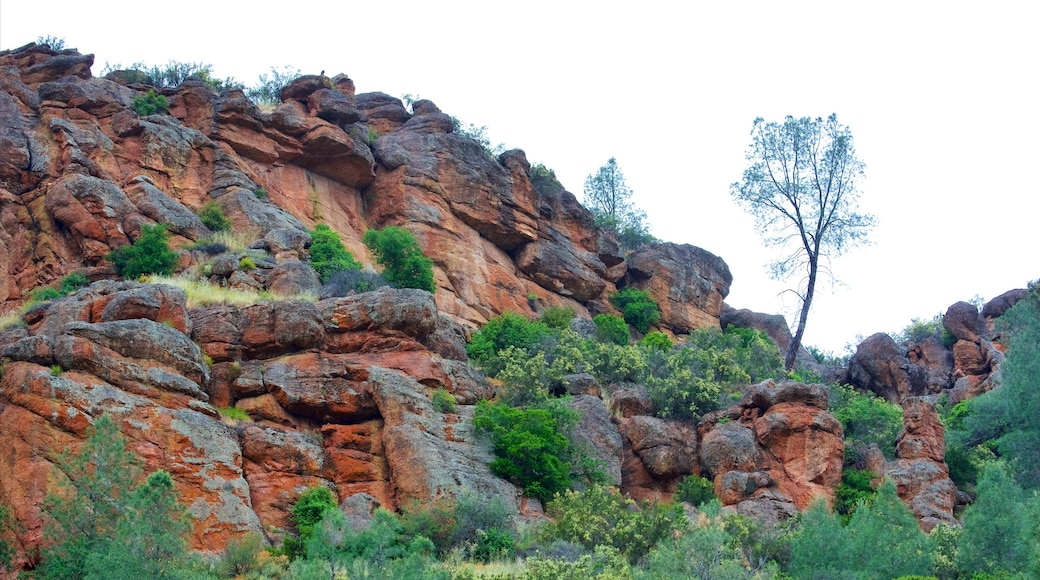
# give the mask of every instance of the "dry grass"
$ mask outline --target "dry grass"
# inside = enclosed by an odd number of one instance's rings
[[[146,278],[149,283],[170,285],[179,288],[187,294],[187,305],[189,309],[218,305],[227,305],[243,307],[259,303],[291,299],[313,302],[317,300],[317,296],[313,294],[307,294],[292,296],[282,296],[266,291],[249,291],[228,288],[213,284],[207,281],[183,277],[153,276]]]
[[[0,316],[0,330],[5,330],[21,323],[21,319],[24,313],[25,308],[20,308],[11,311]]]

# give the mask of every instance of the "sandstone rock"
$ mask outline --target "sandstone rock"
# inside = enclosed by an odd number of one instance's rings
[[[983,318],[990,319],[997,318],[1001,316],[1019,301],[1028,295],[1028,290],[1023,288],[1008,291],[992,299],[985,304],[980,314]]]
[[[953,375],[955,379],[963,376],[974,375],[983,375],[989,372],[989,368],[988,361],[978,343],[967,340],[960,340],[953,346],[953,352],[954,370]]]
[[[331,88],[331,83],[328,78],[318,75],[303,75],[295,79],[281,89],[280,96],[283,102],[293,100],[306,101],[312,93],[322,89]]]
[[[951,305],[943,317],[943,326],[947,330],[955,337],[959,340],[978,342],[980,329],[980,321],[978,309],[973,305],[969,303],[961,301]]]
[[[362,119],[361,113],[352,105],[347,97],[338,90],[328,89],[320,89],[307,96],[308,107],[314,115],[324,120],[337,125],[343,126],[355,123]]]
[[[885,474],[896,483],[898,494],[914,513],[923,529],[927,532],[939,523],[957,525],[952,512],[956,504],[956,487],[948,475],[948,468],[944,461],[945,445],[943,428],[932,403],[922,397],[910,397],[903,402],[904,414],[904,427],[897,439],[896,460],[885,465]]]
[[[464,329],[455,321],[443,314],[439,314],[433,332],[420,340],[429,350],[446,359],[460,361],[467,361],[468,357],[465,348],[467,341]]]
[[[587,373],[579,373],[564,376],[563,381],[565,384],[564,388],[567,393],[571,395],[587,395],[598,398],[601,396],[601,392],[600,387],[595,377]]]
[[[818,409],[827,410],[829,393],[827,387],[821,384],[808,384],[787,380],[783,381],[778,385],[771,379],[751,386],[745,392],[741,400],[740,405],[746,408],[754,407],[764,411],[781,403],[800,403]]]
[[[369,126],[380,135],[385,135],[399,128],[410,118],[410,114],[399,99],[383,93],[364,93],[356,96],[355,105],[366,116]]]
[[[635,388],[620,388],[614,389],[610,392],[609,401],[611,412],[625,418],[647,415],[653,415],[654,404],[647,394],[644,388],[639,387]]]
[[[323,300],[318,305],[326,329],[330,332],[340,332],[377,329],[396,331],[415,338],[424,338],[433,332],[437,323],[437,309],[431,294],[421,290],[383,287],[373,291],[346,297]]]
[[[700,447],[700,464],[710,478],[717,478],[729,471],[754,471],[759,461],[759,450],[756,443],[754,431],[746,426],[735,422],[731,422],[718,425],[703,437]]]
[[[584,444],[603,469],[607,484],[620,486],[622,482],[621,468],[623,451],[622,438],[617,428],[612,422],[607,406],[599,398],[587,395],[577,395],[572,398],[568,406],[579,414],[579,422],[574,431],[574,435],[580,446]]]
[[[884,333],[878,333],[869,337],[858,346],[856,352],[849,361],[849,378],[852,384],[862,389],[869,390],[891,402],[899,403],[905,397],[925,394],[927,390],[927,371],[920,367],[910,364],[906,354],[906,349],[896,344],[890,336]]]
[[[724,303],[720,315],[720,326],[724,329],[730,324],[739,328],[752,328],[766,333],[774,341],[782,355],[787,352],[793,339],[785,317],[778,314],[771,315],[752,311],[747,309],[735,309]],[[804,367],[819,371],[823,370],[817,361],[802,345],[797,355],[796,364],[800,367]]]
[[[685,244],[653,243],[638,249],[627,258],[628,270],[627,279],[636,287],[648,291],[658,302],[661,312],[661,324],[678,333],[687,333],[699,327],[718,327],[724,299],[728,294],[733,279],[728,267],[722,259],[702,249]]]
[[[314,269],[298,260],[293,259],[282,261],[272,270],[268,282],[268,289],[273,293],[280,296],[293,297],[309,293],[316,294],[320,288],[320,282]]]
[[[696,432],[687,426],[680,423],[647,416],[637,416],[620,420],[620,431],[649,474],[658,479],[675,480],[689,474],[698,472],[698,461]]]

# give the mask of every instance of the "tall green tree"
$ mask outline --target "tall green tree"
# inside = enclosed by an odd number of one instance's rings
[[[1040,571],[1036,569],[1040,540],[1037,536],[1035,510],[1027,509],[1028,501],[1037,502],[1036,498],[1028,498],[1001,462],[991,462],[985,466],[977,488],[978,495],[975,503],[968,508],[963,517],[964,529],[959,539],[956,559],[958,567],[969,575],[978,571],[998,577],[1026,571],[1032,567],[1034,573]]]
[[[67,476],[66,480],[56,485],[44,498],[43,509],[49,518],[44,527],[44,547],[41,551],[41,564],[37,573],[39,578],[58,579],[84,578],[87,571],[85,567],[88,556],[92,553],[106,551],[108,543],[115,533],[115,527],[126,508],[134,483],[140,471],[136,456],[126,448],[126,441],[116,424],[106,415],[101,415],[88,430],[87,440],[76,454],[65,452],[56,459],[57,468]]]
[[[833,113],[828,119],[789,116],[781,123],[755,119],[751,133],[752,142],[746,156],[749,165],[740,181],[731,185],[731,193],[737,202],[753,216],[766,244],[781,247],[782,257],[771,265],[773,277],[781,281],[797,276],[801,286],[794,290],[801,302],[795,334],[785,358],[785,368],[793,371],[820,273],[830,273],[826,259],[840,255],[849,248],[864,242],[875,221],[874,216],[858,211],[859,193],[856,183],[864,174],[864,165],[856,155],[851,132]]]
[[[608,229],[615,232],[623,249],[632,249],[654,240],[647,225],[645,212],[632,204],[631,199],[633,192],[627,185],[623,174],[615,158],[611,157],[597,172],[588,176],[585,182],[583,203],[593,215],[597,226]]]
[[[86,563],[86,580],[92,580],[187,579],[199,577],[187,546],[186,535],[192,530],[192,523],[183,505],[179,504],[172,477],[167,471],[159,470],[151,474],[146,481],[133,491],[115,528],[114,536],[102,549],[89,554]]]

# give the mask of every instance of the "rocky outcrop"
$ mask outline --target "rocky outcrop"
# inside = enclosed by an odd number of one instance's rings
[[[857,347],[856,353],[850,358],[848,376],[851,383],[861,389],[868,390],[889,401],[897,403],[909,396],[927,394],[927,373],[919,366],[910,364],[906,347],[898,344],[886,333],[878,333],[869,337]]]
[[[661,323],[677,333],[685,334],[696,328],[718,326],[724,299],[728,294],[733,278],[726,263],[720,258],[702,249],[684,244],[654,243],[636,250],[627,260],[628,271],[626,278],[631,285],[649,292],[658,302],[661,312]]]
[[[239,309],[220,306],[188,312],[184,292],[165,286],[105,281],[25,313],[23,325],[0,333],[0,352],[6,361],[0,381],[0,473],[35,474],[31,477],[0,477],[0,502],[11,506],[22,525],[17,546],[24,550],[39,543],[42,531],[41,504],[49,479],[64,477],[53,466],[61,450],[80,446],[92,421],[103,414],[111,414],[148,470],[168,469],[195,522],[193,546],[210,551],[245,533],[263,533],[276,540],[289,525],[288,510],[301,491],[316,484],[336,488],[341,500],[363,492],[391,509],[409,500],[427,501],[469,489],[501,498],[519,510],[517,489],[489,472],[490,449],[472,433],[472,405],[460,404],[454,413],[436,413],[428,397],[437,387],[458,393],[460,402],[471,404],[494,393],[486,380],[431,352],[419,342],[435,333],[440,317],[429,292],[389,289],[317,302],[273,302]],[[237,407],[253,418],[249,423],[222,419],[217,407]],[[604,406],[600,415],[610,423]]]
[[[842,426],[827,410],[827,389],[822,385],[807,385],[789,381],[778,384],[768,381],[750,387],[738,405],[701,422],[700,464],[704,474],[715,482],[715,491],[725,505],[735,506],[739,512],[774,520],[789,517],[818,497],[831,501],[834,488],[841,479],[844,446]]]
[[[938,524],[957,525],[953,513],[956,502],[957,488],[948,475],[948,468],[944,460],[946,448],[943,428],[933,405],[922,397],[910,397],[903,401],[904,427],[897,439],[895,460],[886,464],[884,474],[895,482],[899,496],[910,508],[918,519],[923,530],[928,532]]]

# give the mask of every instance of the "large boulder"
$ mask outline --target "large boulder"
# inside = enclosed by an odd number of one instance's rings
[[[898,345],[888,334],[878,333],[869,337],[860,344],[849,362],[849,379],[852,384],[862,389],[871,391],[891,402],[898,403],[908,396],[922,395],[927,393],[927,371],[923,368],[910,363],[905,346]]]
[[[658,303],[661,313],[660,325],[670,328],[673,332],[684,334],[701,327],[719,327],[724,299],[728,294],[733,279],[727,264],[719,257],[698,247],[684,244],[654,243],[642,247],[633,252],[626,261],[628,268],[627,279],[631,285],[647,291]]]

